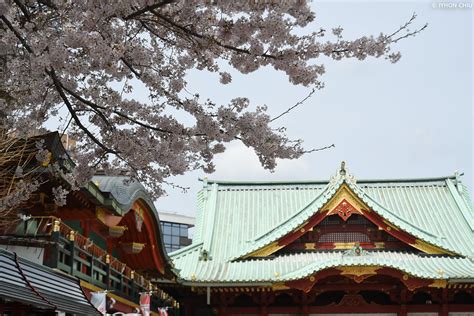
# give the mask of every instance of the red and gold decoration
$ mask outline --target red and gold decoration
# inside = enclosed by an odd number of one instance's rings
[[[132,242],[128,242],[126,243],[121,243],[121,246],[124,252],[128,254],[137,254],[141,252],[146,245],[147,244],[142,243]]]

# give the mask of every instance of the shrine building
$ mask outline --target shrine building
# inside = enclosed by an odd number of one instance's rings
[[[410,315],[427,316],[442,315],[463,316],[474,315],[474,211],[468,193],[458,174],[448,177],[423,179],[383,180],[358,180],[348,172],[343,162],[336,174],[328,181],[274,182],[237,182],[204,180],[202,190],[198,193],[196,227],[192,244],[169,255],[178,274],[177,283],[160,284],[181,303],[181,315],[274,315],[378,315],[383,316]]]
[[[75,188],[66,175],[74,168],[74,162],[64,147],[60,135],[56,132],[24,139],[8,137],[0,138],[0,154],[1,158],[0,197],[5,196],[5,190],[28,177],[41,184],[36,192],[10,212],[11,217],[0,217],[0,315],[18,316],[83,315],[103,315],[91,301],[93,293],[106,293],[105,309],[108,313],[131,314],[140,311],[140,299],[142,294],[150,295],[151,315],[161,315],[158,310],[166,309],[168,315],[175,315],[179,313],[177,302],[167,293],[156,286],[153,281],[156,277],[174,283],[176,277],[164,247],[158,214],[151,198],[139,182],[130,180],[127,176],[113,176],[97,175],[80,187]],[[54,200],[54,190],[59,187],[70,191],[62,205]],[[47,154],[45,161],[39,162],[36,158],[39,142]],[[14,173],[17,166],[22,166],[24,174],[18,181]]]

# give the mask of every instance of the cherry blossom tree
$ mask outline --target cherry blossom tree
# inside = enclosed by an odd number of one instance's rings
[[[20,135],[38,134],[53,117],[63,116],[68,124],[56,126],[61,133],[67,133],[78,140],[75,176],[78,183],[86,182],[98,168],[110,173],[123,171],[145,183],[155,197],[160,196],[169,177],[200,168],[207,172],[214,171],[213,156],[224,151],[226,143],[237,140],[254,149],[264,168],[274,169],[277,159],[294,159],[305,153],[301,140],[290,140],[276,119],[301,103],[296,104],[280,115],[272,118],[264,106],[251,106],[246,96],[236,96],[227,104],[218,104],[212,100],[202,100],[198,94],[186,92],[188,70],[195,69],[217,73],[219,84],[229,84],[233,78],[221,67],[229,65],[242,74],[248,74],[264,67],[271,67],[287,76],[291,84],[308,87],[314,91],[323,87],[321,76],[325,73],[325,66],[317,61],[323,56],[336,60],[351,59],[384,58],[393,63],[400,59],[400,53],[391,49],[397,42],[420,32],[425,26],[409,30],[415,19],[415,14],[404,24],[388,33],[351,39],[344,38],[342,27],[336,27],[330,31],[309,29],[307,25],[316,19],[306,1],[252,1],[94,0],[75,1],[63,0],[0,0],[0,62],[3,78],[0,82],[0,117],[3,130]],[[147,102],[141,102],[131,96],[137,83],[145,87],[149,94]],[[192,124],[186,124],[176,115],[179,111],[193,118]]]

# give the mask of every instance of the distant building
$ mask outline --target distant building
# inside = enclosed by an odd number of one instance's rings
[[[160,211],[159,214],[163,235],[163,239],[165,246],[166,251],[169,253],[191,244],[192,240],[191,230],[190,229],[194,227],[195,223],[195,218],[193,217],[178,214],[174,213],[169,213]]]

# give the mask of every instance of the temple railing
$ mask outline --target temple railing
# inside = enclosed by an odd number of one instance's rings
[[[152,291],[158,291],[161,298],[167,297],[166,293],[157,290],[148,279],[141,275],[95,244],[88,238],[80,234],[57,218],[52,216],[35,216],[23,219],[12,219],[12,224],[0,227],[0,236],[18,238],[16,240],[45,241],[52,245],[44,249],[44,264],[50,267],[59,269],[78,278],[104,289],[110,290],[117,294],[127,297],[135,301],[141,292]]]

